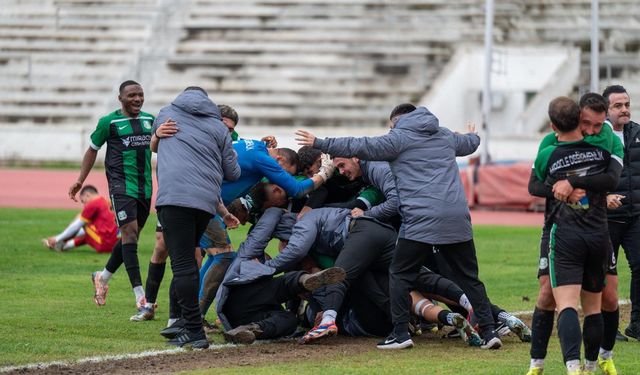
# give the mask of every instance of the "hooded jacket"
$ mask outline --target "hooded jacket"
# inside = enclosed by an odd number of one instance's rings
[[[412,112],[401,116],[396,125],[388,134],[376,137],[351,137],[316,139],[313,147],[335,156],[348,157],[357,157],[362,160],[388,161],[394,177],[399,199],[399,206],[402,223],[399,234],[399,238],[433,244],[447,244],[463,242],[472,239],[471,221],[463,186],[460,180],[456,157],[469,155],[479,147],[480,139],[477,134],[457,134],[446,128],[440,127],[438,119],[424,107],[420,107]]]
[[[193,208],[215,214],[221,190],[222,179],[232,181],[238,179],[241,172],[228,130],[222,122],[219,110],[216,104],[212,102],[204,92],[197,90],[188,90],[183,92],[168,106],[161,109],[154,123],[154,133],[160,124],[170,118],[176,122],[179,130],[174,136],[161,138],[158,145],[158,159],[157,163],[158,191],[156,207],[168,205]]]

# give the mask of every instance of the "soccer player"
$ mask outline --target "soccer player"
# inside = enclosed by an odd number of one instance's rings
[[[361,160],[387,161],[396,180],[402,183],[397,185],[402,221],[397,246],[390,269],[390,291],[394,328],[386,340],[378,344],[378,349],[399,349],[412,347],[413,343],[408,331],[410,302],[409,291],[428,253],[437,245],[453,271],[451,280],[463,289],[474,307],[483,341],[482,349],[499,349],[503,344],[494,330],[495,326],[484,284],[478,279],[478,267],[468,206],[456,163],[456,157],[468,155],[476,150],[480,142],[474,126],[469,124],[468,134],[458,134],[440,126],[437,118],[424,107],[417,108],[411,104],[405,103],[397,106],[390,114],[391,129],[388,134],[376,137],[351,137],[318,139],[311,133],[300,130],[296,132],[299,145],[312,146],[334,156],[357,157]]]
[[[116,217],[116,221],[121,233],[121,239],[115,246],[107,263],[102,271],[96,271],[91,275],[95,290],[94,301],[99,306],[105,305],[109,279],[124,262],[134,294],[137,307],[145,304],[137,254],[138,237],[149,215],[152,191],[150,142],[152,133],[153,116],[141,111],[144,101],[144,93],[142,88],[137,82],[129,80],[120,84],[118,99],[121,104],[121,108],[101,118],[95,130],[91,135],[90,145],[84,156],[78,180],[69,188],[69,197],[74,200],[95,162],[98,150],[106,143],[107,147],[105,166],[111,201]]]
[[[550,226],[545,224],[542,234],[540,248],[540,259],[538,273],[540,290],[532,319],[532,325],[536,326],[531,344],[531,361],[529,374],[534,375],[540,373],[544,367],[544,360],[546,356],[548,342],[552,332],[556,305],[553,298],[549,275],[549,248]],[[605,286],[602,293],[602,313],[604,325],[603,337],[598,362],[600,366],[607,375],[613,375],[617,373],[613,362],[612,353],[618,329],[619,312],[617,287],[618,281],[615,255],[610,253]],[[580,129],[586,139],[593,137],[610,140],[612,149],[618,158],[623,158],[622,145],[616,136],[614,137],[610,126],[604,125],[607,111],[607,101],[603,96],[593,93],[587,93],[580,98]],[[552,199],[554,194],[551,187],[538,180],[535,173],[533,168],[529,186],[530,194]],[[557,144],[558,140],[555,133],[549,133],[540,144],[540,150],[550,145]],[[576,193],[582,195],[586,194],[585,189],[575,188]],[[578,181],[582,187],[590,187],[582,181]],[[550,212],[548,199],[546,213]],[[575,184],[578,177],[571,177]]]
[[[80,201],[84,204],[84,208],[78,217],[61,233],[43,240],[45,245],[53,250],[60,251],[67,251],[73,248],[86,244],[92,247],[99,253],[110,253],[118,240],[118,229],[115,223],[115,219],[114,214],[111,210],[110,203],[103,197],[99,195],[97,189],[91,185],[85,185],[80,192]]]
[[[581,374],[580,349],[582,338],[577,311],[577,301],[581,299],[584,316],[585,372],[594,373],[603,333],[603,320],[601,312],[601,292],[603,288],[610,245],[606,223],[606,193],[616,186],[622,166],[621,159],[612,154],[612,141],[604,139],[584,139],[579,125],[581,108],[572,100],[565,97],[558,97],[549,104],[549,115],[553,129],[557,132],[559,142],[541,149],[533,166],[538,180],[554,186],[554,198],[548,198],[545,226],[550,227],[549,275],[558,316],[558,333],[568,374]],[[559,186],[565,180],[573,187],[582,187],[579,177],[590,182],[586,195],[566,195]],[[534,324],[534,332],[539,328]]]

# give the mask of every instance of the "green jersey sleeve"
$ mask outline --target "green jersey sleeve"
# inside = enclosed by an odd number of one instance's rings
[[[556,144],[546,146],[543,150],[539,151],[534,163],[534,171],[539,181],[545,181],[547,175],[548,169],[548,163],[551,156],[553,152],[557,146]]]
[[[548,146],[557,144],[558,143],[556,134],[554,132],[550,132],[543,138],[539,146],[538,151],[539,152]]]
[[[100,119],[96,128],[93,132],[90,137],[90,147],[98,151],[107,140],[110,134],[111,116],[105,116]]]
[[[584,141],[591,145],[602,149],[608,152],[613,156],[620,158],[624,157],[623,156],[623,148],[619,138],[613,134],[611,127],[604,125],[602,129],[598,134],[585,137]]]
[[[382,192],[381,192],[376,188],[372,186],[368,186],[361,190],[357,198],[364,201],[367,205],[369,209],[380,204],[385,201],[385,198]]]

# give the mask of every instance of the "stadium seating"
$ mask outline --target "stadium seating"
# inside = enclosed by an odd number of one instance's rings
[[[184,0],[176,2],[164,0],[4,0],[0,15],[0,125],[20,123],[37,124],[75,123],[92,126],[97,118],[115,105],[114,85],[126,78],[140,79],[144,83],[147,96],[146,110],[154,113],[187,85],[198,84],[210,91],[217,102],[232,104],[241,114],[243,125],[348,126],[383,126],[390,107],[401,101],[417,101],[430,87],[459,45],[482,43],[484,24],[484,0],[414,0],[392,1],[368,0]],[[497,3],[495,11],[495,44],[531,45],[544,44],[578,46],[585,52],[589,51],[590,0],[517,0]],[[640,3],[636,0],[600,0],[602,83],[621,82],[632,88],[640,88],[640,24],[635,15],[640,14]],[[582,73],[577,88],[587,87],[589,76],[589,53],[583,53]],[[163,27],[168,19],[171,27]]]
[[[0,79],[3,84],[0,90],[0,124],[29,123],[93,124],[97,115],[103,113],[114,100],[114,84],[130,74],[130,67],[134,65],[149,36],[154,16],[158,13],[156,0],[135,1],[93,0],[89,1],[71,0],[25,1],[10,0],[4,1],[0,14]]]

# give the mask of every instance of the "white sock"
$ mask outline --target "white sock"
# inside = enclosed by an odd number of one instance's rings
[[[459,304],[469,312],[473,311],[472,310],[472,306],[465,293],[460,297],[459,302]]]
[[[64,245],[62,250],[66,251],[67,250],[71,249],[75,247],[75,243],[73,239],[71,239],[67,241],[66,242]]]
[[[133,291],[135,295],[136,301],[140,301],[141,299],[145,297],[145,295],[144,290],[142,286],[137,286],[133,288]]]
[[[544,359],[537,359],[531,358],[530,367],[531,368],[544,368]]]
[[[580,371],[580,361],[579,359],[577,360],[571,360],[566,362],[566,365],[568,372]]]
[[[585,360],[584,370],[591,371],[595,372],[597,367],[597,361],[593,361]]]
[[[152,303],[147,302],[145,305],[146,308],[150,308],[152,309],[154,304]]]
[[[321,325],[332,323],[334,323],[337,315],[337,312],[334,310],[327,310],[323,312],[322,320],[320,324]]]
[[[599,352],[599,356],[603,359],[605,360],[613,357],[613,351],[607,350],[602,349],[604,348],[600,348]]]
[[[110,272],[105,268],[101,273],[100,279],[102,283],[103,284],[107,285],[109,281],[113,274]]]

